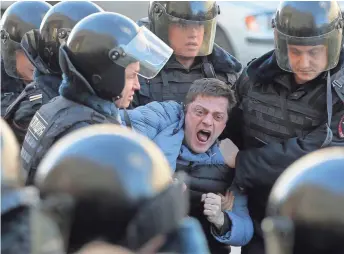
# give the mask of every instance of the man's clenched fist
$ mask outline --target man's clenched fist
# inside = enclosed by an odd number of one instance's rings
[[[204,214],[207,218],[209,222],[213,223],[215,227],[219,229],[223,226],[224,222],[224,213],[222,212],[221,205],[221,196],[217,195],[213,193],[209,193],[207,194],[202,194],[202,198],[201,201],[204,202]]]

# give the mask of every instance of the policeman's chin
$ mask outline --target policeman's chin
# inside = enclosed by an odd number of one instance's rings
[[[116,104],[117,108],[124,109],[128,108],[130,104],[133,101],[131,100],[124,100],[122,97],[120,100],[119,98],[116,102],[115,100],[115,106]]]
[[[180,52],[175,52],[175,56],[176,55],[186,58],[193,58],[197,56],[198,56],[199,50],[199,48],[195,49],[185,48],[179,51]]]
[[[303,84],[307,82],[311,81],[317,78],[322,72],[318,72],[312,71],[314,72],[297,72],[294,74],[296,79],[299,82],[297,83]]]

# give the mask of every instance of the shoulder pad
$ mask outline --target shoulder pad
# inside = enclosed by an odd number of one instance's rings
[[[246,95],[249,90],[249,88],[253,82],[250,78],[247,72],[247,68],[249,67],[245,67],[245,68],[242,72],[239,78],[235,84],[235,90],[236,90],[238,94],[242,95]]]
[[[343,103],[344,103],[344,70],[343,66],[340,70],[333,75],[331,76],[332,86]]]
[[[255,60],[258,58],[254,58],[248,62],[247,65],[248,66]]]

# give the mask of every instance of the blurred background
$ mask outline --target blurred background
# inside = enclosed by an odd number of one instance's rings
[[[215,42],[237,58],[244,66],[252,59],[259,56],[274,48],[273,39],[273,34],[271,26],[271,20],[280,1],[219,1],[221,13],[218,17],[218,22]],[[117,12],[129,17],[135,21],[147,16],[148,11],[149,1],[94,1],[106,11]],[[14,1],[1,1],[1,15],[4,11]],[[344,0],[340,4],[344,11]],[[54,4],[59,1],[48,1],[49,3]]]
[[[271,27],[271,18],[280,1],[264,1],[260,2],[250,1],[219,1],[221,13],[218,17],[218,23],[215,42],[229,52],[245,65],[248,61],[265,53],[273,48],[273,35]],[[149,1],[94,1],[106,11],[112,11],[120,13],[129,17],[135,21],[147,16],[148,11]],[[8,6],[15,1],[1,1],[1,14],[5,11]],[[47,1],[52,4],[55,4],[59,1]]]

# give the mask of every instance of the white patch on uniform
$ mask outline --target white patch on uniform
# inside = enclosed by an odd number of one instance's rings
[[[34,101],[42,98],[42,94],[36,94],[38,95],[33,95],[29,97],[30,102],[31,101]]]
[[[36,140],[42,135],[47,127],[48,124],[38,112],[36,112],[36,113],[32,119],[31,121],[28,129],[32,135],[33,135]]]

